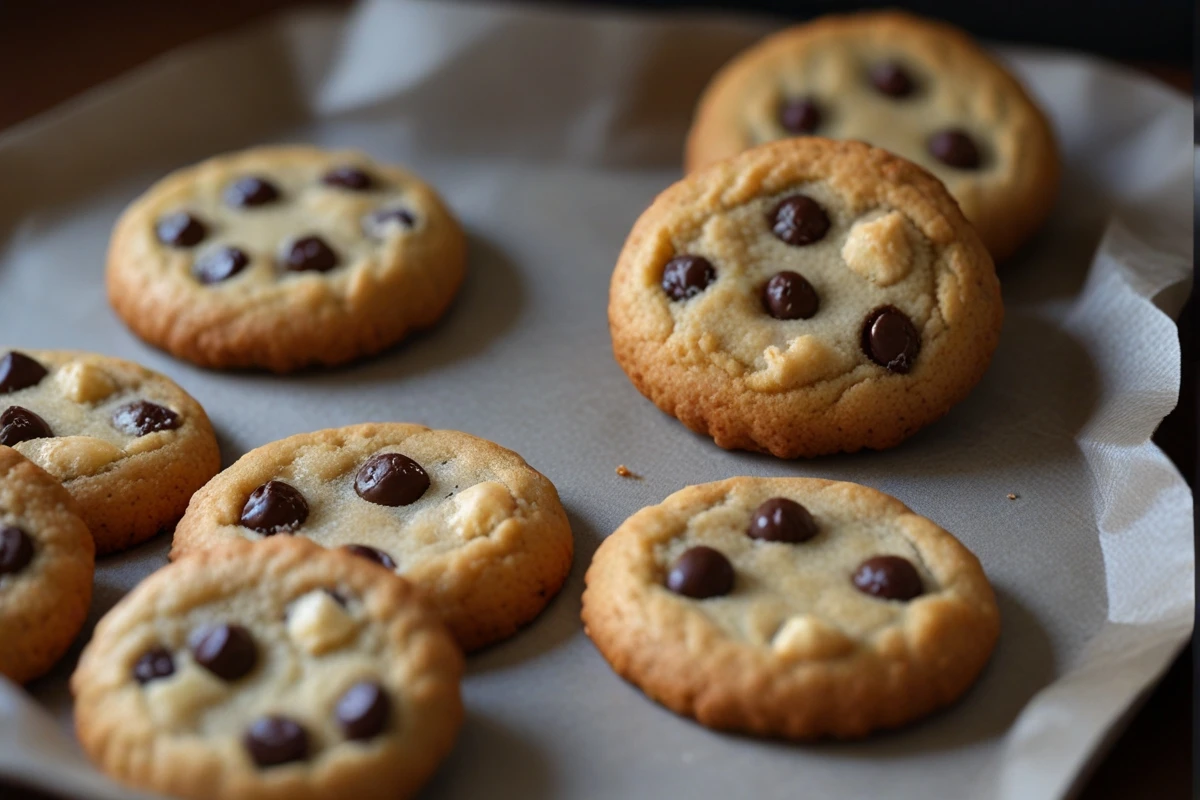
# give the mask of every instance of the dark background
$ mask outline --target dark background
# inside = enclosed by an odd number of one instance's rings
[[[348,0],[55,0],[0,0],[0,131],[180,45],[233,28],[282,9],[301,6],[336,8],[352,5]],[[546,5],[580,8],[595,6],[763,12],[795,21],[830,12],[891,5],[952,22],[983,38],[1082,50],[1119,60],[1188,93],[1193,92],[1193,38],[1200,34],[1200,22],[1192,3],[1169,0],[1098,0],[1091,2],[968,0],[912,0],[887,4],[872,3],[691,0],[610,0],[606,3],[541,0]],[[1192,691],[1197,672],[1189,647],[1176,661],[1087,780],[1080,795],[1083,800],[1171,799],[1192,796],[1194,705]],[[1164,422],[1154,437],[1194,487],[1196,475],[1196,353],[1191,300],[1180,321],[1184,374],[1179,407]],[[0,784],[0,796],[12,800],[42,800],[45,796]]]

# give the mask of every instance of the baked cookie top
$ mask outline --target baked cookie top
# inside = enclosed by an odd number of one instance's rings
[[[698,431],[710,433],[721,446],[764,450],[786,457],[892,445],[942,414],[965,395],[983,374],[997,341],[1002,318],[1000,291],[989,254],[939,182],[916,166],[875,147],[809,137],[766,144],[691,175],[664,191],[638,220],[625,245],[612,278],[609,317],[616,357],[645,395]]]
[[[430,324],[443,312],[462,280],[466,246],[461,228],[431,187],[409,172],[352,151],[327,151],[307,146],[262,147],[216,157],[168,175],[133,203],[117,223],[109,250],[108,283],[110,302],[141,337],[205,366],[260,366],[281,371],[313,363],[335,363],[390,345],[410,329]]]
[[[68,492],[52,477],[9,447],[0,446],[0,643],[0,673],[21,684],[46,671],[62,655],[84,621],[91,595],[94,560],[94,541]]]
[[[687,145],[687,170],[695,170],[758,144],[790,136],[811,135],[868,142],[919,164],[943,181],[996,259],[1006,258],[1041,223],[1053,204],[1059,177],[1059,162],[1053,134],[1044,116],[1016,79],[958,28],[893,10],[826,17],[779,32],[741,54],[716,75],[700,102]]]
[[[260,543],[232,542],[175,563],[149,576],[100,621],[72,679],[78,736],[89,756],[119,781],[179,796],[205,798],[407,797],[423,783],[452,745],[463,715],[459,691],[462,657],[447,631],[406,581],[362,560],[288,536]]]
[[[253,450],[198,491],[176,529],[171,555],[173,559],[231,538],[259,539],[280,534],[302,535],[330,548],[344,548],[399,572],[422,588],[466,650],[509,636],[536,615],[560,588],[570,568],[573,546],[569,524],[553,485],[514,452],[468,434],[399,423],[371,423],[296,435]]]
[[[977,559],[951,535],[889,496],[857,484],[798,478],[735,478],[685,489],[632,516],[600,546],[587,573],[583,617],[588,634],[617,671],[659,701],[710,726],[785,737],[860,736],[873,729],[901,724],[953,700],[974,680],[992,651],[1000,625],[993,593]]]
[[[101,552],[108,552],[149,536],[181,514],[187,497],[218,469],[219,459],[215,437],[205,412],[194,399],[166,377],[126,360],[82,352],[37,350],[0,350],[0,445],[9,445],[50,473],[73,494]],[[140,498],[138,485],[154,489],[148,497]],[[131,507],[144,498],[144,508]],[[130,506],[128,515],[116,507]]]

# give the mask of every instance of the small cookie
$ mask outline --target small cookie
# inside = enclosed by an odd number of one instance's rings
[[[739,56],[717,74],[701,99],[686,147],[686,169],[696,170],[758,144],[790,136],[817,135],[828,138],[860,140],[888,150],[922,166],[943,181],[997,261],[1005,259],[1040,226],[1053,207],[1061,167],[1053,135],[1046,118],[1016,79],[962,31],[942,23],[892,11],[826,17],[776,33]]]
[[[110,304],[137,335],[150,343],[207,368],[263,367],[280,373],[311,365],[334,365],[377,352],[401,340],[408,332],[434,324],[448,308],[464,277],[466,245],[462,230],[435,192],[412,174],[353,152],[329,152],[309,146],[259,148],[217,157],[167,176],[131,205],[116,225],[109,251],[107,281]]]
[[[977,559],[951,535],[887,495],[861,485],[805,478],[735,478],[686,488],[635,514],[600,545],[587,572],[582,615],[587,633],[616,672],[662,704],[709,727],[769,736],[803,739],[827,736],[847,738],[909,722],[953,701],[973,683],[990,656],[999,633],[999,614],[991,588]]]
[[[91,598],[94,563],[94,542],[70,495],[56,480],[11,448],[0,446],[0,674],[22,684],[46,672],[64,653],[83,625]]]
[[[280,537],[263,543],[231,542],[163,568],[142,582],[101,620],[71,680],[77,735],[89,757],[113,778],[130,785],[181,797],[226,800],[234,798],[397,798],[410,796],[424,783],[452,746],[463,716],[459,685],[464,661],[448,632],[406,581],[341,552],[328,551],[300,538]]]
[[[784,458],[893,446],[946,413],[982,378],[996,346],[1003,316],[1000,288],[988,253],[941,183],[918,167],[882,150],[857,143],[806,137],[766,144],[689,176],[663,192],[637,222],[624,247],[612,278],[608,316],[616,359],[642,393],[693,430],[710,435],[720,447],[765,451]]]
[[[180,518],[193,492],[217,472],[220,465],[218,445],[209,420],[198,403],[168,378],[131,362],[105,356],[73,351],[0,351],[0,445],[11,446],[51,474],[71,493],[94,539],[97,554],[106,554],[138,544]]]
[[[303,535],[325,546],[342,548],[399,572],[418,586],[437,608],[464,650],[473,650],[509,636],[537,616],[560,589],[571,567],[573,544],[570,527],[554,486],[515,453],[469,434],[398,423],[360,424],[293,436],[251,451],[197,492],[176,529],[171,555],[172,559],[232,538],[259,539],[277,534]]]

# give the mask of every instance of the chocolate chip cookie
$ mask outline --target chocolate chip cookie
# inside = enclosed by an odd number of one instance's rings
[[[136,787],[181,797],[226,800],[234,798],[397,798],[410,796],[423,784],[452,746],[463,716],[459,687],[463,659],[449,633],[407,581],[342,552],[328,551],[300,538],[279,537],[259,544],[234,540],[161,569],[142,582],[101,620],[71,680],[77,735],[89,757],[113,778]]]
[[[717,74],[701,99],[687,144],[686,169],[696,170],[758,144],[785,137],[814,135],[838,139],[857,139],[891,151],[926,168],[944,182],[997,261],[1005,259],[1040,226],[1053,207],[1061,166],[1052,132],[1043,113],[1013,76],[958,28],[899,12],[890,11],[826,17],[777,33],[737,57]]]
[[[437,608],[463,648],[470,651],[509,636],[538,615],[563,584],[571,567],[573,544],[570,527],[554,486],[515,453],[469,434],[398,423],[355,425],[293,436],[253,450],[198,491],[175,532],[172,559],[229,539],[293,535],[307,537],[327,547],[339,548],[401,574],[415,583]]]
[[[83,624],[90,603],[94,565],[94,542],[70,495],[56,480],[11,448],[0,446],[0,673],[21,684],[46,672],[65,652]]]
[[[638,220],[621,253],[611,283],[609,318],[615,357],[642,394],[695,431],[711,435],[720,447],[765,451],[784,458],[893,446],[943,415],[966,395],[984,374],[997,343],[1003,314],[1000,290],[988,252],[943,186],[926,171],[885,151],[859,143],[808,137],[771,142],[692,174],[663,192]]]
[[[582,615],[587,633],[616,672],[667,707],[713,728],[786,738],[854,737],[907,723],[955,700],[973,683],[990,656],[999,634],[999,616],[992,590],[978,560],[950,534],[887,495],[857,484],[800,478],[735,478],[686,488],[635,514],[600,545],[587,572]]]
[[[193,493],[218,471],[221,460],[211,423],[198,403],[168,378],[125,360],[74,351],[0,350],[0,445],[10,445],[60,481],[76,500],[80,513],[92,534],[98,554],[111,553],[145,540],[179,519]]]
[[[462,282],[465,266],[465,240],[462,229],[434,191],[414,175],[355,152],[330,152],[311,147],[265,147],[221,156],[168,175],[130,206],[116,225],[109,251],[107,281],[110,304],[137,335],[179,357],[212,368],[257,367],[283,372],[306,366],[338,364],[379,351],[401,340],[408,332],[432,325],[445,312]]]

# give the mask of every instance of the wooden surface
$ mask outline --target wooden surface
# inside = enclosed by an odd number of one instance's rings
[[[301,3],[290,0],[113,0],[109,2],[66,0],[21,3],[0,1],[0,129],[11,126],[180,45],[233,28],[283,8],[298,6],[343,7],[351,4],[346,0]],[[1192,708],[1193,665],[1190,648],[1177,660],[1086,783],[1080,796],[1084,800],[1125,800],[1132,797],[1165,800],[1189,797],[1192,784]],[[1195,364],[1188,310],[1181,325],[1185,363],[1184,390],[1179,408],[1164,422],[1156,438],[1190,481],[1195,477]],[[1130,64],[1190,95],[1193,75],[1186,64]],[[0,796],[10,800],[50,800],[45,795],[0,783]]]

